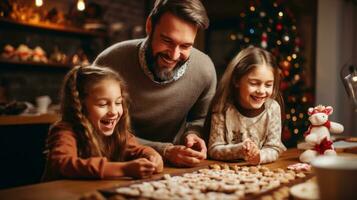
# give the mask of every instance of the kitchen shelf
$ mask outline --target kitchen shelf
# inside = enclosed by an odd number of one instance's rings
[[[49,24],[41,23],[30,23],[18,21],[13,20],[4,18],[0,18],[0,25],[5,26],[3,27],[9,26],[18,28],[31,29],[42,31],[48,31],[52,32],[68,34],[84,36],[99,37],[106,37],[106,33],[104,32],[99,32],[91,31],[75,27],[67,26],[53,24],[47,23]]]
[[[59,120],[59,115],[57,114],[43,114],[39,115],[14,115],[0,116],[0,126],[17,125],[39,124],[51,124]]]
[[[27,67],[31,68],[36,67],[50,68],[65,69],[69,69],[73,66],[68,64],[54,63],[46,63],[38,62],[22,61],[10,60],[0,59],[0,66],[3,67]]]

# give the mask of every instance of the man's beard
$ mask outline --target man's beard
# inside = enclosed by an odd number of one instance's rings
[[[167,57],[167,55],[163,53],[158,53],[154,56],[153,56],[151,40],[149,40],[149,41],[146,53],[147,63],[150,70],[153,73],[155,80],[160,81],[167,81],[172,80],[176,73],[180,68],[187,60],[182,60],[180,59],[177,63],[174,68],[160,67],[158,63],[160,57]]]

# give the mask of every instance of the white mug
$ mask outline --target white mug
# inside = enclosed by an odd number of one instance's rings
[[[46,95],[47,96],[40,96],[36,98],[37,108],[38,113],[42,114],[47,113],[49,105],[51,104],[51,99],[50,97]]]
[[[311,163],[315,172],[317,176],[317,180],[319,188],[320,200],[348,200],[357,199],[357,188],[356,184],[357,178],[357,157],[328,156],[320,156],[315,159]]]

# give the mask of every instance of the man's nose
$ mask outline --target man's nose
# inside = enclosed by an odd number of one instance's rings
[[[178,45],[176,46],[171,47],[169,52],[170,56],[170,59],[177,61],[180,57],[181,55],[181,51],[179,46]]]

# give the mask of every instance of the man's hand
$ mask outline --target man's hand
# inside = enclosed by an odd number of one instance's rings
[[[195,134],[191,133],[192,134],[188,134],[185,139],[185,146],[201,153],[202,155],[202,159],[206,159],[207,157],[207,150],[206,145],[203,139],[202,139]]]
[[[167,147],[166,148],[164,154],[164,158],[170,162],[172,164],[176,166],[185,167],[192,167],[198,164],[203,160],[205,159],[206,155],[185,146],[181,145],[171,145]]]

